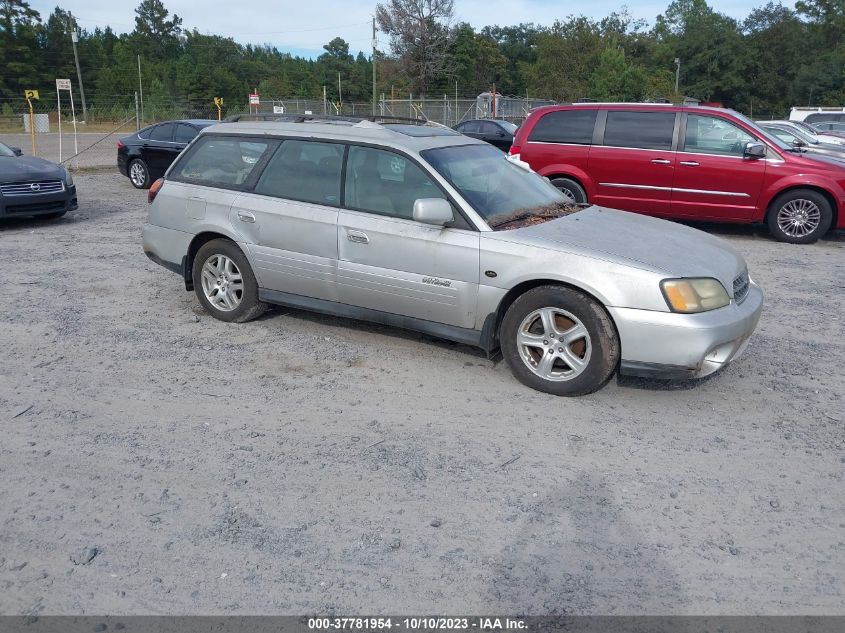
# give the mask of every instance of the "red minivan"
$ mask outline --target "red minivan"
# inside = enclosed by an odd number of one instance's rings
[[[765,222],[777,240],[794,243],[812,243],[833,227],[845,228],[845,161],[804,154],[760,129],[751,120],[732,110],[708,107],[654,104],[586,103],[548,106],[533,110],[516,134],[510,153],[528,164],[575,201],[675,219],[742,223]]]

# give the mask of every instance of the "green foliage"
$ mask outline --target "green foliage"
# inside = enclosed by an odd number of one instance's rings
[[[569,101],[585,97],[600,100],[678,100],[684,95],[724,104],[758,116],[783,116],[792,105],[845,105],[845,3],[841,0],[798,0],[794,9],[772,0],[754,9],[741,22],[715,11],[705,0],[673,0],[650,28],[623,9],[599,20],[572,15],[549,26],[526,24],[488,26],[478,31],[466,23],[451,24],[454,0],[384,0],[377,10],[378,23],[391,42],[390,50],[377,52],[377,93],[400,98],[449,95],[474,96],[495,86],[499,93]],[[79,35],[78,52],[91,116],[132,116],[138,83],[139,55],[146,118],[189,111],[217,116],[212,99],[223,96],[227,113],[246,109],[247,94],[256,89],[266,99],[321,99],[324,85],[329,99],[364,103],[372,97],[372,59],[337,36],[326,43],[317,59],[295,57],[270,45],[242,45],[229,38],[183,29],[181,17],[170,13],[161,0],[142,0],[135,10],[133,31],[119,36],[110,27],[79,31],[74,15],[59,6],[43,21],[27,0],[0,0],[0,107],[4,112],[20,110],[24,88],[39,88],[44,102],[55,99],[54,79],[67,77],[77,84],[70,34],[75,28]],[[675,92],[675,58],[680,60],[679,91]]]

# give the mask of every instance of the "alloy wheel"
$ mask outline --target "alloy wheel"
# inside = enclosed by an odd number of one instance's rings
[[[223,254],[214,254],[209,257],[203,265],[201,273],[201,283],[205,297],[213,307],[221,311],[228,312],[237,309],[243,299],[244,287],[242,274],[233,260]]]
[[[589,364],[592,348],[589,332],[581,321],[568,311],[554,307],[545,307],[532,312],[523,319],[517,331],[517,346],[521,359],[532,372],[542,379],[558,382],[571,380],[581,374]]]
[[[786,202],[778,211],[777,220],[778,226],[787,236],[795,238],[803,238],[817,230],[821,221],[821,211],[816,203],[807,199],[799,198]]]
[[[130,167],[130,179],[135,186],[140,188],[144,185],[147,177],[145,168],[138,162],[134,162]]]

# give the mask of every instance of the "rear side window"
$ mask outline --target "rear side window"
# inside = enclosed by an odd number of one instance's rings
[[[154,127],[149,136],[149,139],[155,141],[172,141],[175,124],[171,123],[162,123]]]
[[[272,158],[256,184],[255,193],[282,198],[338,207],[340,200],[341,171],[344,147],[342,144],[294,140],[285,140]]]
[[[194,139],[198,135],[198,130],[190,125],[181,123],[177,124],[174,141],[178,143],[188,143]]]
[[[468,133],[480,133],[481,127],[481,123],[478,121],[471,121],[466,123],[462,124],[459,131],[465,134]]]
[[[178,162],[169,176],[171,179],[229,187],[242,185],[250,175],[258,162],[267,151],[269,143],[257,140],[206,136],[193,145],[189,155]]]
[[[578,109],[551,112],[543,116],[534,126],[529,136],[529,141],[540,142],[580,144],[591,144],[597,114],[597,110]]]
[[[674,112],[650,112],[608,111],[604,139],[604,146],[660,150],[671,150],[676,116]]]
[[[157,126],[149,126],[147,127],[142,129],[138,131],[137,135],[141,138],[144,139],[148,139],[152,130]]]

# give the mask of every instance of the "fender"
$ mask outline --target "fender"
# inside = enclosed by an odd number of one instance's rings
[[[845,213],[842,213],[845,196],[845,190],[836,181],[816,174],[810,173],[806,174],[797,174],[784,177],[773,182],[761,192],[755,215],[751,220],[759,222],[764,221],[767,210],[772,201],[785,190],[800,187],[811,187],[823,190],[832,196],[836,203],[834,211],[838,216],[838,226],[842,228],[845,221]]]
[[[596,193],[595,183],[586,171],[570,164],[562,163],[564,164],[554,164],[543,167],[537,173],[542,176],[546,177],[559,176],[572,177],[579,181],[584,188],[587,194],[588,200],[592,198]]]

